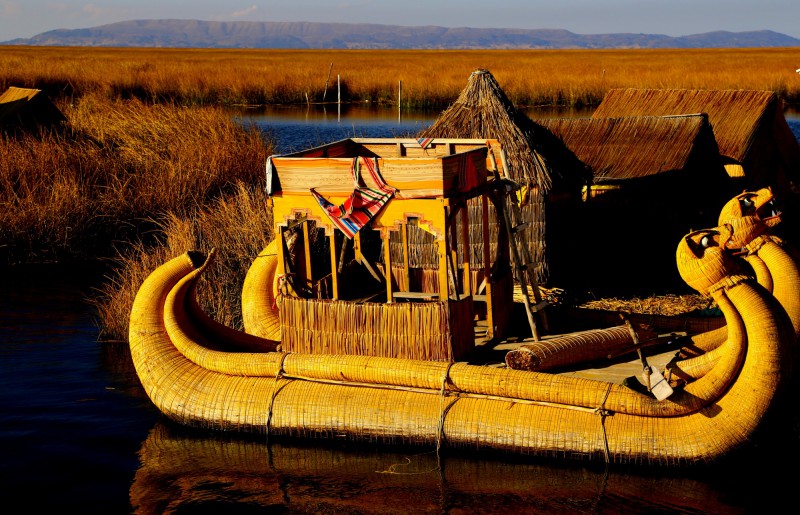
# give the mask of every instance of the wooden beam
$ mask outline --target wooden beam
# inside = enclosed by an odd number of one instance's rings
[[[462,279],[463,291],[464,295],[472,295],[472,285],[470,249],[469,224],[470,223],[468,206],[465,202],[461,208],[461,236],[463,253],[462,262],[463,270]]]
[[[338,259],[338,255],[336,247],[336,232],[334,229],[329,236],[330,257],[331,263],[332,293],[332,300],[339,300],[339,291],[338,282],[339,278]]]
[[[311,288],[313,284],[310,239],[308,224],[308,219],[302,224],[304,251],[304,265],[305,263],[304,278],[306,287]]]
[[[449,234],[448,238],[449,248],[449,263],[448,263],[453,283],[454,294],[456,298],[460,298],[458,279],[457,273],[458,271],[458,243],[459,239],[457,234],[456,213],[461,207],[457,204],[453,209],[452,217],[448,217],[449,226],[448,228]]]
[[[384,262],[386,283],[387,299],[387,303],[393,302],[392,268],[390,242],[390,230],[381,230],[381,236],[384,252]]]
[[[485,291],[486,301],[487,335],[490,339],[496,337],[496,329],[494,324],[492,294],[493,292],[493,284],[490,277],[491,269],[491,263],[489,219],[488,199],[486,195],[481,196],[482,220],[483,253],[484,271],[484,280],[486,284]]]
[[[276,231],[275,229],[276,238],[279,238],[277,255],[278,261],[276,271],[277,277],[285,276],[287,270],[286,263],[287,258],[285,252],[285,228],[279,225],[276,225]]]
[[[408,232],[407,230],[408,222],[407,220],[402,223],[401,228],[402,247],[403,257],[404,276],[406,283],[404,287],[405,290],[410,290],[411,277],[410,274],[409,253],[408,238]]]

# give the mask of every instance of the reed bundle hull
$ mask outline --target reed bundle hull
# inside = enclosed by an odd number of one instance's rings
[[[784,347],[795,338],[789,321],[770,294],[749,278],[722,278],[728,326],[743,328],[726,343],[731,349],[710,372],[663,402],[618,384],[557,375],[457,363],[362,356],[272,352],[275,342],[263,339],[263,352],[226,351],[241,339],[254,346],[259,339],[247,333],[212,331],[214,322],[199,312],[194,296],[195,284],[208,263],[208,256],[193,251],[163,264],[143,283],[132,310],[130,341],[133,360],[142,384],[155,405],[170,418],[184,425],[206,428],[302,437],[312,436],[339,437],[397,443],[489,449],[520,454],[613,462],[676,465],[715,461],[747,443],[777,399],[786,380]]]

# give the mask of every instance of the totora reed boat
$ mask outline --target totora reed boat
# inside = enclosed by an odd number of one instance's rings
[[[565,459],[594,459],[609,463],[681,465],[712,463],[747,445],[784,399],[795,362],[797,293],[776,286],[785,268],[796,275],[796,263],[771,239],[756,273],[733,249],[742,249],[749,213],[721,216],[720,226],[687,233],[677,244],[676,261],[681,277],[691,287],[714,300],[724,316],[725,326],[696,336],[654,335],[627,320],[621,326],[566,335],[548,334],[547,303],[535,297],[524,305],[531,336],[520,345],[552,341],[577,343],[592,359],[570,356],[552,370],[514,369],[503,360],[513,328],[512,267],[524,250],[515,237],[515,187],[503,178],[503,150],[492,140],[345,140],[294,155],[270,158],[268,166],[276,238],[255,260],[242,288],[243,332],[219,324],[197,303],[194,290],[216,252],[190,251],[161,265],[142,283],[131,312],[129,340],[135,369],[149,398],[169,418],[185,426],[290,437],[328,437],[430,446],[477,449]],[[522,272],[516,279],[537,293],[536,281]],[[598,366],[598,355],[627,355]],[[770,271],[773,292],[756,279]],[[634,366],[642,373],[642,381],[625,380]],[[490,221],[489,201],[498,216]]]

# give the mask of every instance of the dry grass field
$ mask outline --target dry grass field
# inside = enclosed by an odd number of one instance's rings
[[[585,106],[597,104],[608,89],[621,87],[658,88],[773,90],[789,103],[800,105],[800,75],[795,72],[799,65],[796,48],[624,50],[284,50],[262,50],[34,47],[0,46],[0,91],[10,86],[41,88],[54,97],[75,98],[91,92],[110,98],[130,98],[187,105],[202,104],[282,104],[337,100],[337,76],[341,80],[342,102],[397,103],[398,86],[402,80],[402,104],[409,107],[444,107],[457,97],[472,70],[482,67],[491,71],[513,103],[519,107],[543,105]]]

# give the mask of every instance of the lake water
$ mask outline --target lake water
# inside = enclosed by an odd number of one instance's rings
[[[574,464],[445,450],[413,449],[321,440],[289,442],[188,430],[166,422],[147,398],[137,379],[126,342],[98,342],[93,310],[85,301],[102,281],[99,270],[29,267],[5,274],[0,286],[0,471],[0,492],[5,503],[17,511],[73,513],[337,513],[759,513],[785,509],[795,503],[796,475],[793,471],[800,451],[800,418],[792,412],[776,433],[763,437],[734,461],[710,469],[606,468],[599,464]],[[406,136],[432,120],[434,115],[406,115],[398,121],[396,112],[332,111],[329,107],[323,111],[286,110],[247,118],[275,132],[282,152],[352,136]],[[791,119],[792,129],[800,137],[800,120]]]
[[[433,123],[440,112],[412,110],[405,110],[399,113],[397,109],[385,107],[365,106],[311,105],[307,107],[276,107],[248,109],[244,108],[237,110],[235,115],[245,123],[253,123],[263,130],[275,134],[278,147],[277,153],[286,153],[300,150],[350,137],[410,137]],[[522,110],[531,118],[590,117],[593,109],[581,109],[542,107]],[[785,117],[796,137],[800,140],[800,111],[793,109],[785,112]]]

